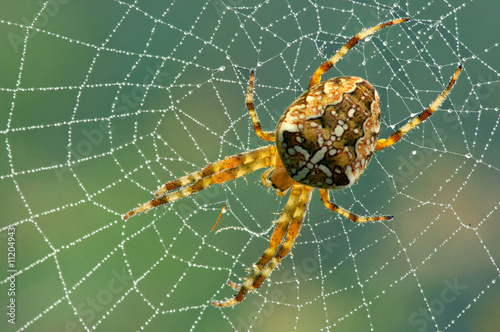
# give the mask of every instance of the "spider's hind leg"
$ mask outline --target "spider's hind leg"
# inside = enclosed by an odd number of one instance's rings
[[[246,98],[246,104],[251,116],[256,134],[262,139],[268,141],[275,142],[275,133],[271,132],[263,131],[262,126],[259,119],[254,107],[253,100],[253,86],[255,73],[253,69],[251,72],[248,92]]]
[[[309,84],[309,88],[317,84],[321,81],[321,76],[330,69],[354,46],[361,40],[371,35],[377,31],[387,26],[399,24],[408,20],[408,18],[401,18],[378,24],[378,25],[362,31],[353,37],[331,58],[325,62],[316,70],[312,76]]]
[[[417,116],[413,118],[406,124],[395,132],[387,139],[379,139],[376,146],[375,150],[380,150],[394,144],[407,132],[432,115],[436,109],[440,106],[455,83],[462,69],[462,65],[460,65],[455,72],[449,83],[447,87],[436,99],[427,109],[422,112]]]

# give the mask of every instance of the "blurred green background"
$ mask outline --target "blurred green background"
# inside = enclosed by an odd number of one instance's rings
[[[19,2],[0,0],[0,188],[1,196],[0,269],[1,331],[58,331],[160,331],[217,330],[298,331],[328,330],[351,331],[492,331],[500,324],[498,287],[500,155],[499,116],[500,112],[499,55],[498,20],[490,16],[500,11],[500,3],[448,1],[218,1],[203,2],[133,1],[80,1],[62,0]],[[234,308],[218,309],[209,303],[233,295],[226,281],[239,281],[267,247],[273,221],[287,203],[260,185],[260,171],[236,181],[216,186],[166,207],[122,221],[121,216],[139,203],[147,201],[161,184],[218,160],[265,144],[256,137],[244,101],[250,69],[256,67],[255,104],[265,130],[272,130],[286,107],[302,93],[315,69],[358,31],[394,17],[411,16],[411,22],[386,29],[358,45],[323,78],[345,75],[365,77],[377,88],[382,100],[383,138],[426,107],[439,94],[461,61],[465,69],[448,99],[437,113],[392,148],[378,152],[357,185],[333,194],[334,202],[360,215],[394,214],[394,221],[358,226],[324,208],[315,191],[303,228],[292,253],[266,284]],[[16,325],[9,324],[5,314],[9,287],[7,257],[9,225],[16,228]],[[211,230],[224,203],[228,207],[216,231]]]

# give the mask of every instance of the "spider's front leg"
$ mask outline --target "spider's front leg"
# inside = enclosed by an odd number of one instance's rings
[[[231,298],[224,301],[212,301],[213,305],[219,307],[233,306],[243,300],[249,291],[259,288],[272,271],[279,263],[290,251],[299,233],[310,199],[313,188],[308,186],[297,184],[292,187],[289,199],[280,217],[271,237],[270,244],[268,248],[254,266],[250,274],[241,286],[229,281],[230,286],[238,290],[238,293]],[[286,233],[286,239],[277,253],[276,252],[285,235]]]
[[[141,212],[147,211],[157,206],[176,201],[177,200],[189,196],[202,190],[213,184],[221,183],[241,177],[249,173],[259,169],[275,165],[277,156],[276,148],[273,144],[265,147],[259,148],[240,154],[228,157],[221,161],[212,164],[197,172],[192,173],[178,179],[171,181],[163,186],[156,194],[154,199],[128,212],[123,218],[125,220],[134,215]]]

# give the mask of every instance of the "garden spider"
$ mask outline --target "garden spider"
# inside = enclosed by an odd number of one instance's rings
[[[391,135],[388,139],[378,139],[380,124],[380,113],[379,96],[371,84],[358,77],[337,77],[320,83],[321,78],[345,53],[362,39],[384,27],[405,22],[407,17],[386,22],[358,33],[330,59],[322,64],[313,74],[308,88],[285,112],[280,119],[275,132],[264,132],[253,106],[253,93],[254,71],[251,72],[246,103],[251,116],[256,134],[263,140],[276,143],[226,158],[207,166],[203,169],[167,183],[155,193],[155,198],[124,215],[124,220],[135,214],[191,195],[211,185],[235,179],[262,168],[269,167],[260,178],[266,187],[273,187],[280,197],[290,190],[288,201],[270,238],[270,244],[241,285],[229,281],[229,285],[238,292],[232,297],[224,301],[212,301],[213,305],[220,307],[233,306],[243,300],[248,292],[259,288],[279,263],[290,251],[299,233],[314,187],[319,188],[321,199],[327,208],[344,216],[355,222],[365,222],[379,220],[390,220],[393,216],[358,216],[330,202],[328,190],[345,188],[355,183],[367,166],[375,150],[383,149],[395,143],[407,132],[431,115],[441,104],[459,76],[462,66],[458,67],[447,87],[428,108]]]

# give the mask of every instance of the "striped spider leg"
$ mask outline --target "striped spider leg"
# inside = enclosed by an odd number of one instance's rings
[[[219,307],[232,306],[242,301],[249,291],[259,288],[264,280],[270,275],[272,271],[279,263],[290,251],[298,235],[306,212],[309,204],[313,188],[312,187],[299,184],[294,184],[291,189],[288,201],[282,213],[279,218],[271,237],[269,246],[259,260],[253,267],[251,272],[242,285],[236,284],[230,281],[229,285],[239,292],[233,297],[224,301],[213,301],[212,304]],[[281,243],[280,250],[277,249]],[[286,234],[286,241],[283,240]]]
[[[123,218],[125,220],[138,213],[147,211],[157,206],[173,202],[177,200],[194,194],[208,187],[213,184],[221,183],[241,177],[256,170],[275,165],[277,156],[275,146],[271,145],[228,157],[221,161],[209,165],[203,169],[167,183],[155,193],[155,198],[148,202],[143,204],[124,215]]]
[[[378,139],[380,124],[380,105],[378,93],[371,84],[362,78],[349,76],[332,78],[321,83],[321,76],[335,65],[347,51],[363,39],[384,27],[405,22],[407,17],[386,22],[358,33],[330,59],[321,65],[312,75],[308,89],[291,104],[281,117],[274,132],[264,132],[253,104],[254,71],[251,71],[246,102],[256,134],[262,139],[273,144],[229,157],[207,166],[203,169],[167,183],[155,193],[155,198],[124,215],[124,220],[133,215],[196,193],[213,184],[229,181],[259,169],[269,167],[260,178],[265,186],[274,188],[279,197],[290,191],[288,201],[277,222],[270,239],[269,245],[241,285],[231,281],[227,283],[238,292],[232,297],[223,301],[213,301],[212,304],[218,307],[233,306],[243,300],[248,292],[258,289],[284,257],[290,252],[298,235],[308,207],[313,189],[319,188],[322,201],[327,208],[344,216],[354,222],[366,222],[392,219],[392,216],[359,216],[344,209],[330,201],[329,190],[346,188],[355,183],[366,168],[375,150],[379,150],[395,143],[407,132],[431,115],[441,104],[448,94],[461,71],[459,66],[448,86],[428,108],[386,139]]]
[[[442,92],[430,106],[418,115],[412,119],[402,127],[396,131],[387,139],[379,139],[375,148],[376,152],[377,151],[392,145],[395,143],[407,132],[432,115],[434,112],[443,102],[458,78],[462,70],[463,66],[460,64],[456,70],[449,83],[445,90]]]

